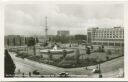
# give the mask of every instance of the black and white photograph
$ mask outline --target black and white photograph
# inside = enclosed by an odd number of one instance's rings
[[[48,2],[44,1],[46,2],[34,3],[30,4],[26,3],[18,4],[6,4],[4,8],[4,78],[125,78],[124,61],[124,45],[125,47],[124,38],[124,4],[120,3],[88,3],[84,2],[80,3],[62,2]]]

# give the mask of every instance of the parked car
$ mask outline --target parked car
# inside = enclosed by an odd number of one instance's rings
[[[37,70],[34,70],[33,73],[35,75],[39,75],[41,73]]]
[[[92,73],[100,73],[100,70],[96,69],[94,69],[93,68]]]
[[[69,77],[69,73],[64,72],[60,72],[62,73],[59,73],[59,77]]]

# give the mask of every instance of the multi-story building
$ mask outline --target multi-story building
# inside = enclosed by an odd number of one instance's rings
[[[107,28],[100,28],[96,27],[98,28],[89,28],[87,31],[87,42],[94,45],[100,45],[115,46],[119,46],[124,45],[124,29],[121,27]]]
[[[25,37],[18,35],[8,35],[4,37],[4,42],[5,46],[18,46],[25,45]]]
[[[70,35],[69,31],[63,30],[59,30],[58,32],[57,30],[57,35],[60,36],[69,36]]]

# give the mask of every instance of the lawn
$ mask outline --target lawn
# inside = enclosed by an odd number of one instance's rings
[[[25,58],[35,61],[42,63],[44,63],[56,66],[67,68],[82,67],[86,66],[95,65],[99,63],[99,62],[103,63],[102,62],[108,61],[112,59],[123,55],[123,53],[120,49],[116,48],[112,48],[110,49],[108,48],[104,48],[105,50],[106,51],[102,52],[95,51],[89,54],[86,54],[85,46],[79,46],[75,47],[71,47],[73,50],[74,48],[74,53],[67,54],[64,58],[63,55],[55,55],[50,59],[48,55],[47,54],[43,55],[40,53],[40,49],[43,47],[37,48],[36,49],[36,55],[33,54],[33,48],[28,48],[28,50],[24,48],[24,50],[19,50],[18,48],[17,53],[17,57]],[[76,49],[79,49],[79,57],[76,56]],[[108,51],[112,52],[108,54],[107,51],[108,49],[110,50]],[[98,47],[93,48],[96,50],[97,48]]]

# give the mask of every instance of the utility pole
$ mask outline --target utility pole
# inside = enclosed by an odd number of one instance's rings
[[[99,78],[102,78],[101,68],[100,64],[100,60],[98,65],[99,69]]]
[[[102,75],[101,69],[101,67],[100,63],[101,65],[100,59],[101,58],[97,57],[98,61],[97,67],[99,72],[98,71],[99,77],[100,78],[104,77]]]

